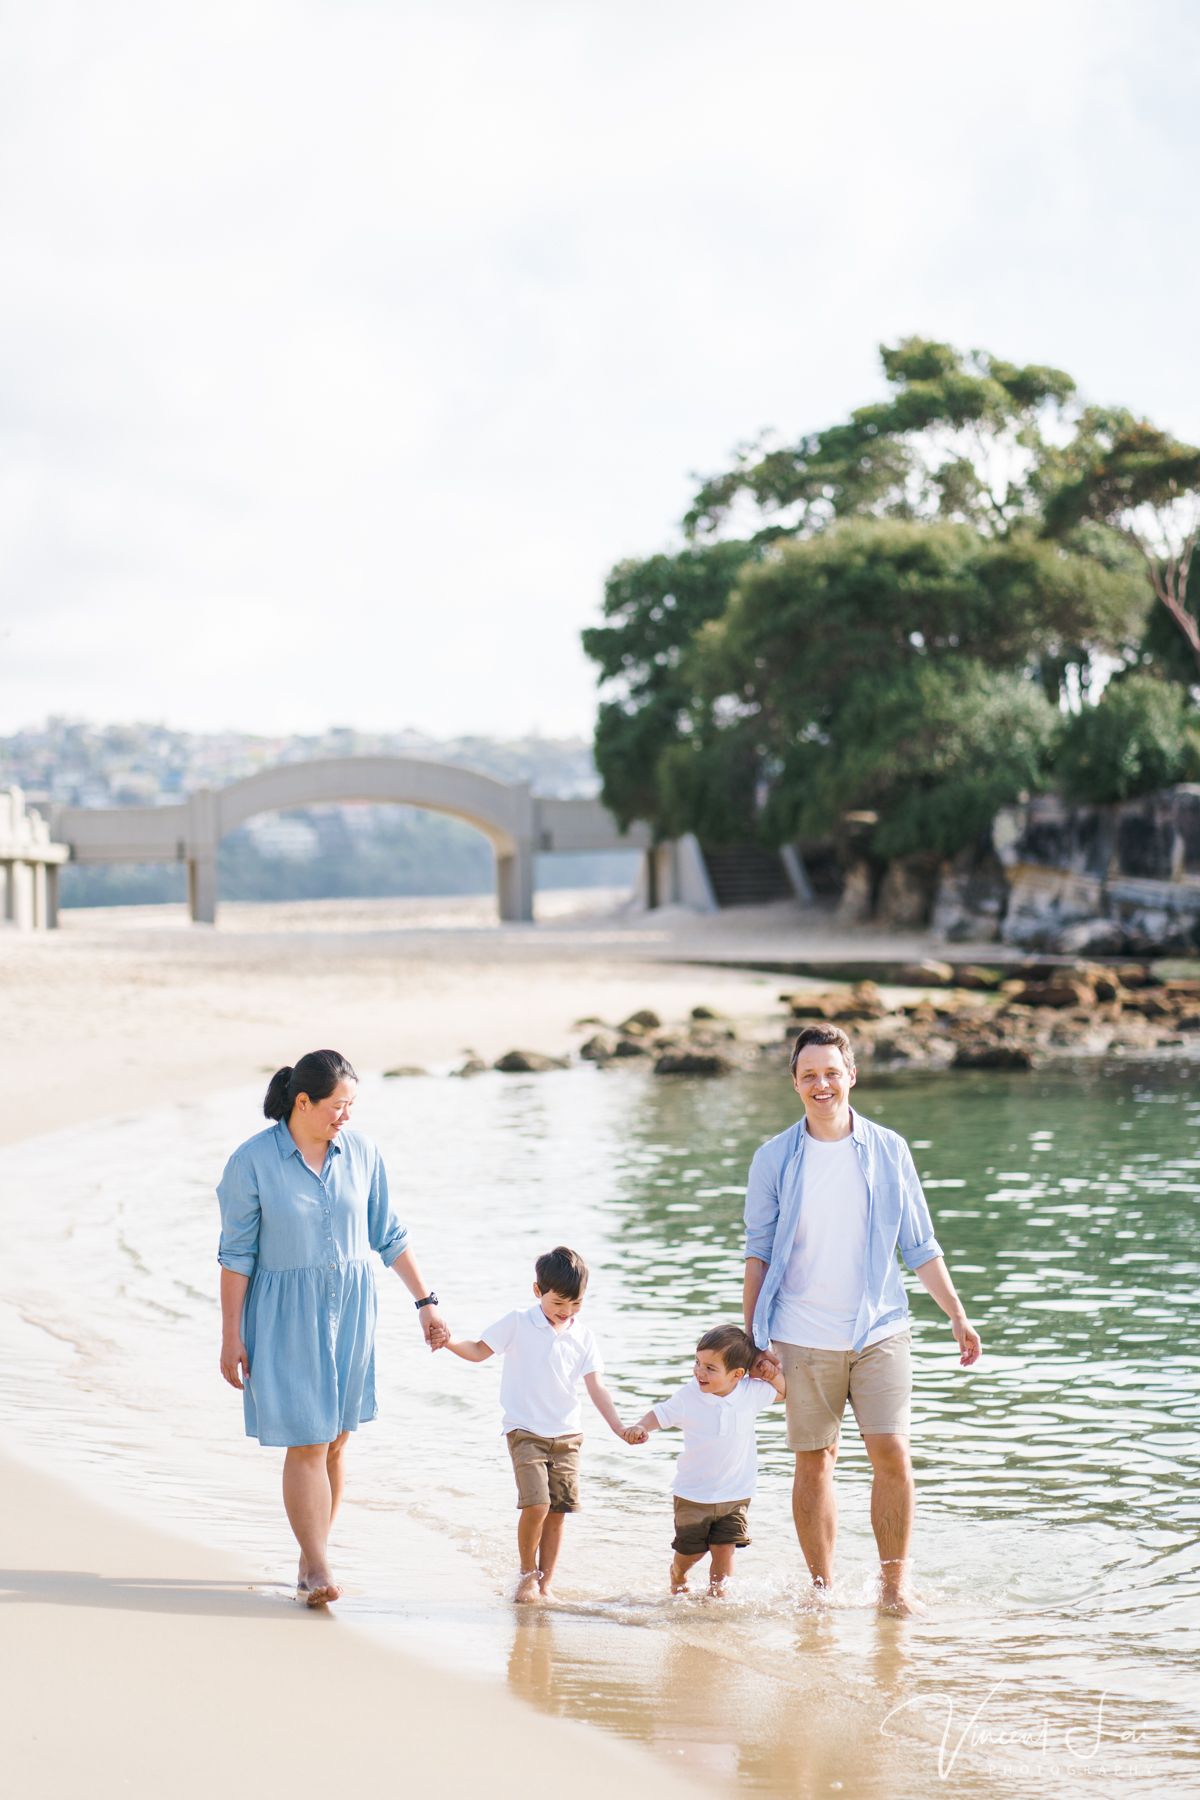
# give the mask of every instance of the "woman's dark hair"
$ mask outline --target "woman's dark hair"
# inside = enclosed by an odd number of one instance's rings
[[[535,1265],[537,1284],[543,1294],[551,1293],[568,1300],[580,1299],[587,1286],[589,1270],[582,1257],[565,1246],[559,1246],[537,1259]]]
[[[327,1098],[342,1080],[359,1080],[348,1059],[334,1051],[325,1049],[306,1053],[295,1066],[282,1067],[271,1078],[263,1105],[264,1116],[272,1120],[285,1120],[289,1118],[297,1096],[302,1092],[315,1102]]]

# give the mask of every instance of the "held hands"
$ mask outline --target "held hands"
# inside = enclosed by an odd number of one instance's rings
[[[238,1390],[244,1389],[243,1375],[247,1381],[250,1373],[248,1355],[243,1342],[238,1337],[223,1342],[220,1360],[220,1367],[223,1378],[233,1387]]]
[[[639,1445],[648,1441],[649,1433],[639,1425],[622,1428],[618,1434],[628,1445]]]
[[[979,1335],[964,1317],[951,1319],[951,1329],[961,1351],[960,1366],[967,1367],[975,1363],[981,1355],[982,1343]]]
[[[432,1353],[443,1347],[450,1342],[452,1335],[451,1331],[434,1307],[423,1308],[419,1315],[424,1337]]]
[[[781,1363],[780,1358],[770,1351],[761,1351],[758,1356],[749,1373],[752,1379],[774,1382],[781,1369]]]

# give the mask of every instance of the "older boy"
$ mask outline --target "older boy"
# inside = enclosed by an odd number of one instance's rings
[[[560,1549],[565,1515],[579,1509],[579,1450],[583,1435],[578,1385],[581,1378],[596,1408],[617,1436],[629,1440],[602,1379],[603,1363],[592,1332],[578,1321],[588,1281],[588,1267],[578,1254],[561,1245],[536,1260],[535,1306],[508,1312],[475,1341],[445,1337],[443,1346],[466,1361],[480,1363],[499,1352],[505,1357],[500,1396],[505,1430],[518,1490],[520,1575],[514,1600],[524,1604],[555,1599],[551,1584]]]
[[[711,1556],[709,1594],[719,1598],[733,1569],[734,1549],[749,1545],[746,1513],[757,1487],[756,1415],[786,1393],[786,1381],[772,1358],[761,1355],[748,1335],[736,1325],[724,1325],[706,1332],[698,1342],[692,1380],[669,1399],[654,1406],[628,1434],[631,1442],[644,1442],[651,1430],[682,1425],[684,1446],[677,1463],[673,1486],[675,1526],[670,1582],[672,1594],[688,1592],[688,1571],[706,1555]]]

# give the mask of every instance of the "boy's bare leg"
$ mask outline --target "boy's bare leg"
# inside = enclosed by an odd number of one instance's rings
[[[908,1439],[896,1434],[864,1434],[864,1442],[873,1470],[871,1519],[881,1562],[881,1608],[906,1615],[924,1615],[927,1609],[912,1597],[908,1585],[911,1539],[915,1506],[915,1493]]]
[[[551,1584],[560,1551],[566,1513],[550,1511],[544,1523],[537,1551],[537,1559],[541,1598],[551,1600],[555,1598]]]
[[[799,1543],[815,1587],[827,1589],[832,1587],[834,1558],[838,1524],[838,1512],[834,1484],[837,1443],[821,1450],[796,1453],[796,1468],[793,1492],[793,1515]]]
[[[735,1553],[735,1546],[730,1543],[711,1546],[710,1584],[709,1589],[710,1595],[716,1596],[722,1592],[726,1582],[733,1572]]]
[[[688,1592],[687,1572],[697,1563],[702,1561],[707,1552],[687,1557],[676,1551],[671,1567],[670,1574],[671,1593],[675,1594]]]
[[[549,1510],[548,1504],[524,1506],[519,1512],[518,1539],[521,1573],[514,1598],[517,1603],[536,1603],[540,1597],[540,1586],[538,1552]]]

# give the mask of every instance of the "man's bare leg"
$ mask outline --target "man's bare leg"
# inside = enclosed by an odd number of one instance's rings
[[[793,1516],[799,1542],[815,1588],[831,1589],[833,1580],[833,1567],[838,1525],[838,1513],[834,1483],[834,1473],[838,1447],[836,1443],[830,1447],[814,1451],[796,1452],[796,1467],[793,1491]]]
[[[514,1600],[522,1604],[536,1603],[540,1598],[540,1578],[538,1560],[538,1552],[549,1511],[548,1504],[524,1506],[519,1511],[518,1540],[521,1572]]]
[[[555,1600],[551,1584],[560,1551],[566,1513],[550,1511],[544,1522],[537,1552],[537,1559],[541,1599]]]
[[[928,1610],[913,1598],[909,1589],[910,1552],[915,1506],[915,1492],[908,1438],[895,1434],[864,1434],[864,1444],[873,1468],[871,1519],[881,1562],[881,1607],[891,1612],[920,1616]]]

